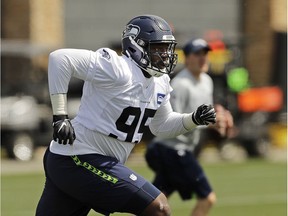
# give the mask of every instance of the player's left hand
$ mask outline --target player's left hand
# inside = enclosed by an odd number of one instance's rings
[[[193,122],[197,125],[204,125],[215,124],[216,122],[216,113],[214,108],[212,105],[208,105],[204,104],[197,108],[197,110],[192,113],[192,118]]]
[[[54,129],[53,136],[53,140],[59,143],[60,144],[64,144],[64,145],[68,144],[72,145],[76,137],[75,134],[74,129],[69,118],[68,119],[68,115],[53,115],[53,131]]]

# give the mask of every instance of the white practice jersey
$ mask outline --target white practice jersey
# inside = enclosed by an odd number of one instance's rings
[[[156,135],[169,136],[174,136],[188,131],[184,128],[182,120],[184,115],[172,112],[171,106],[169,101],[171,89],[169,82],[169,78],[167,74],[157,78],[156,77],[146,78],[138,67],[130,59],[125,56],[118,56],[116,52],[108,48],[101,48],[95,52],[86,50],[68,49],[58,50],[50,54],[48,72],[50,94],[67,93],[69,82],[72,76],[84,80],[83,93],[79,110],[76,117],[72,122],[76,135],[76,139],[72,145],[61,145],[52,141],[50,149],[54,153],[66,155],[97,153],[115,157],[121,162],[125,162],[135,144],[140,142],[146,127],[150,126],[151,131]]]

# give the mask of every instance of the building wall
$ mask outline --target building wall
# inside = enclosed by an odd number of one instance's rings
[[[95,0],[2,0],[1,5],[1,39],[18,40],[25,40],[35,44],[40,44],[53,47],[62,47],[85,48],[95,50],[104,46],[109,46],[113,43],[120,43],[121,34],[126,23],[133,17],[140,14],[156,14],[166,19],[174,28],[179,47],[193,36],[203,36],[208,29],[217,29],[223,32],[225,39],[238,39],[244,35],[244,63],[250,74],[253,85],[260,86],[269,84],[273,70],[273,60],[277,54],[274,48],[274,37],[276,31],[287,32],[287,4],[285,0],[219,0],[215,1],[207,0],[129,0],[115,1],[109,0],[103,1]]]
[[[1,3],[1,38],[4,39],[28,39],[30,36],[30,13],[29,0],[2,0]]]
[[[62,0],[2,0],[1,5],[1,22],[2,26],[1,31],[1,67],[2,95],[10,95],[21,92],[25,94],[33,95],[39,98],[43,98],[44,93],[47,94],[47,76],[48,56],[51,51],[58,47],[62,46],[63,40],[63,13]]]
[[[2,0],[1,5],[1,38],[9,40],[22,40],[33,43],[40,44],[59,46],[63,43],[63,13],[62,0]]]
[[[287,5],[285,0],[244,0],[243,11],[243,32],[245,36],[244,61],[247,68],[250,74],[252,84],[256,86],[262,86],[269,85],[272,79],[273,73],[277,73],[274,60],[279,53],[275,48],[276,42],[276,35],[277,31],[282,31],[287,33]],[[283,49],[287,49],[285,46]]]
[[[270,22],[272,27],[275,31],[282,32],[287,32],[287,0],[274,0],[270,2],[271,6],[270,8],[271,14],[271,20]]]
[[[232,38],[237,37],[239,30],[239,13],[238,0],[219,0],[215,1],[207,0],[139,0],[127,0],[117,1],[107,0],[103,1],[97,0],[65,0],[65,46],[81,48],[96,49],[105,46],[109,46],[111,42],[120,42],[121,34],[126,23],[134,16],[142,14],[153,14],[161,16],[174,26],[176,37],[180,46],[194,35],[199,36],[203,36],[204,32],[209,29],[218,29],[223,31],[225,37]]]
[[[270,10],[270,0],[246,0],[244,5],[243,16],[245,40],[244,58],[245,64],[250,74],[250,77],[253,85],[260,86],[267,85],[270,79],[270,72],[272,68],[273,39],[273,30],[269,24],[271,15]]]
[[[31,36],[30,38],[33,42],[38,43],[44,43],[47,45],[51,44],[53,46],[59,46],[63,44],[64,23],[63,10],[63,0],[30,0],[31,14],[30,13],[31,18],[30,27]]]

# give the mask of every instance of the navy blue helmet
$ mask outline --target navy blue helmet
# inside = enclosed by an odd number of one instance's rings
[[[177,63],[177,55],[175,52],[176,41],[172,33],[172,31],[169,25],[165,20],[160,17],[153,15],[143,15],[135,17],[129,21],[122,35],[122,53],[133,60],[136,65],[140,68],[145,71],[152,76],[160,77],[164,74],[168,74],[172,72],[175,67]]]

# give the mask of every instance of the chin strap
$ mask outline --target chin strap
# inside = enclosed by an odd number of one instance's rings
[[[153,76],[151,75],[146,71],[142,69],[141,70],[143,74],[146,78],[151,78]]]

